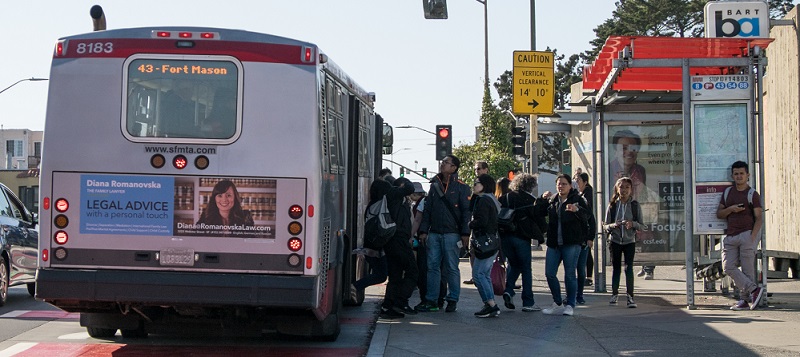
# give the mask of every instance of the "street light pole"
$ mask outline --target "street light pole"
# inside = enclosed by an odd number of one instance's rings
[[[18,84],[22,82],[29,81],[42,81],[49,80],[46,78],[42,78],[30,77],[32,78],[21,79],[5,88],[1,90],[0,89],[0,93],[2,93]]]
[[[538,133],[538,115],[530,115],[529,122],[529,131],[530,137],[529,141],[530,151],[529,172],[532,174],[538,174],[538,168],[539,164],[538,155],[541,154],[537,151]],[[530,0],[531,44],[531,51],[536,51],[536,37],[535,14],[535,0]]]
[[[432,131],[427,130],[416,126],[407,125],[403,126],[398,126],[394,128],[405,129],[416,129],[429,133],[433,135],[436,135],[436,133]]]
[[[488,9],[487,0],[475,0],[480,3],[484,5],[484,30],[485,64],[485,79],[484,83],[485,89],[489,89],[489,66],[488,59],[489,55],[488,46]]]

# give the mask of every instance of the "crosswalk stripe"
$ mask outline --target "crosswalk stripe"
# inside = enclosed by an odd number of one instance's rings
[[[14,355],[25,351],[37,345],[37,343],[18,343],[4,350],[0,351],[0,357],[9,357]]]

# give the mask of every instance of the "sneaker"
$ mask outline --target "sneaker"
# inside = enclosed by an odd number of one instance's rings
[[[646,273],[644,279],[647,280],[653,280],[654,278],[653,273]]]
[[[756,287],[756,289],[751,292],[751,299],[752,303],[749,308],[753,310],[757,309],[763,298],[764,292],[762,288],[758,287]]]
[[[405,316],[404,314],[397,312],[393,309],[387,309],[381,308],[380,318],[387,319],[395,319],[404,318]]]
[[[463,281],[463,284],[472,285],[474,285],[474,283],[473,279],[471,279]]]
[[[428,301],[423,301],[414,308],[416,311],[421,312],[434,312],[439,311],[439,307],[432,303],[426,302]]]
[[[439,298],[437,301],[437,305],[439,309],[442,309],[444,306],[445,302],[444,298]]]
[[[568,305],[566,305],[564,309],[562,314],[566,316],[573,316],[574,312],[574,308],[572,306]]]
[[[744,300],[739,300],[737,303],[730,307],[731,310],[735,311],[748,310],[751,308],[749,304]]]
[[[577,303],[581,305],[584,305],[586,302],[584,298],[582,297],[577,297],[576,300]]]
[[[445,308],[445,312],[453,312],[457,311],[457,301],[455,301],[449,300],[447,303],[447,307]]]
[[[646,272],[644,269],[644,267],[642,267],[642,269],[637,273],[637,277],[641,277],[645,276]]]
[[[512,298],[509,293],[504,293],[503,296],[504,304],[506,308],[511,309],[515,309],[515,306],[512,301]]]
[[[543,309],[537,305],[533,304],[535,305],[529,306],[523,306],[521,310],[524,312],[529,312],[540,311]]]
[[[402,307],[397,306],[393,306],[392,309],[393,311],[406,315],[416,315],[417,311],[413,308],[411,308],[411,307],[407,305]]]
[[[637,304],[634,301],[633,297],[629,295],[627,295],[627,307],[630,308],[637,308]]]
[[[619,295],[616,294],[612,295],[611,299],[608,304],[615,305],[618,303],[618,296]]]
[[[550,315],[560,314],[563,313],[564,309],[561,305],[557,304],[554,302],[551,307],[543,309],[542,312],[543,314]]]
[[[593,284],[592,278],[586,278],[585,281],[584,286],[592,286]]]
[[[480,318],[495,317],[499,315],[500,311],[500,309],[498,305],[492,306],[487,305],[489,304],[485,304],[483,308],[479,311],[474,314],[475,316]]]

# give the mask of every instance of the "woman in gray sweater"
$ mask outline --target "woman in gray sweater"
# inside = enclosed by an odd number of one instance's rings
[[[621,261],[624,255],[627,296],[627,307],[632,308],[638,307],[634,301],[634,274],[633,269],[636,238],[636,231],[641,230],[644,226],[641,222],[641,209],[638,202],[632,199],[632,180],[628,177],[622,177],[616,181],[613,194],[606,212],[603,227],[608,233],[612,263],[612,296],[610,304],[617,305],[621,272]]]

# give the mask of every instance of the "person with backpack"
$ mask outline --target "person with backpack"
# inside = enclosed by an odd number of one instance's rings
[[[742,161],[735,161],[731,167],[731,173],[734,183],[734,187],[725,189],[717,210],[717,217],[727,221],[727,227],[722,242],[722,263],[724,272],[734,280],[736,286],[740,291],[740,300],[730,308],[735,311],[750,309],[755,311],[763,298],[764,291],[757,283],[755,271],[755,253],[759,240],[763,223],[763,210],[759,193],[749,186],[748,182],[750,177],[748,164]],[[741,271],[736,267],[741,265]]]
[[[576,302],[577,290],[577,263],[581,246],[585,241],[587,222],[591,213],[585,201],[571,185],[571,177],[566,174],[559,174],[556,179],[557,194],[550,198],[551,194],[549,191],[544,193],[543,198],[549,198],[548,213],[549,226],[546,242],[547,246],[545,266],[545,275],[554,301],[552,306],[541,311],[546,315],[561,314],[569,316],[573,315]],[[559,281],[556,274],[563,261],[565,288],[567,295],[566,302],[562,298]]]
[[[603,228],[608,233],[609,249],[611,253],[612,267],[612,295],[610,305],[616,305],[618,301],[619,288],[621,275],[621,261],[624,256],[625,266],[627,301],[627,307],[636,309],[637,305],[634,301],[634,274],[633,269],[636,239],[636,231],[645,228],[641,221],[641,208],[638,202],[632,198],[633,184],[632,179],[628,177],[622,177],[617,180],[614,187],[614,191],[606,211]]]
[[[593,188],[588,182],[589,177],[587,173],[581,173],[577,175],[578,191],[580,196],[586,201],[590,211],[590,215],[587,228],[587,234],[585,243],[582,247],[578,260],[577,274],[578,278],[578,290],[576,300],[578,304],[585,304],[584,293],[585,286],[592,286],[592,278],[593,262],[591,252],[596,234],[597,227],[593,206]]]
[[[457,178],[457,172],[461,161],[453,155],[448,155],[440,162],[439,172],[432,180],[426,201],[419,233],[420,241],[427,243],[428,275],[427,273],[428,288],[426,298],[415,308],[422,312],[438,311],[437,299],[440,291],[440,280],[442,276],[446,277],[448,288],[446,312],[455,312],[460,295],[460,284],[459,253],[462,247],[467,245],[469,237],[469,229],[468,224],[471,215],[469,209],[469,198],[470,188]]]
[[[545,218],[547,214],[547,201],[543,198],[536,198],[531,194],[537,188],[537,180],[534,175],[523,173],[515,176],[509,187],[511,191],[500,197],[501,207],[514,209],[512,225],[500,228],[501,236],[502,251],[508,262],[505,289],[503,296],[504,304],[507,309],[515,309],[513,298],[515,294],[514,288],[520,275],[522,279],[522,312],[541,311],[540,307],[536,305],[532,289],[531,246],[533,240],[544,243],[544,235],[547,231],[547,224]]]
[[[410,314],[416,314],[415,310],[407,305],[417,283],[418,272],[410,243],[412,226],[411,209],[404,198],[414,192],[414,187],[408,179],[402,177],[395,180],[393,185],[384,180],[375,180],[370,188],[370,202],[367,209],[374,204],[379,204],[385,197],[388,210],[391,217],[396,226],[394,232],[382,247],[369,247],[373,249],[382,248],[386,255],[388,266],[388,281],[383,304],[381,310],[381,318],[400,318]]]
[[[473,195],[470,202],[472,214],[472,218],[468,225],[471,230],[471,236],[470,253],[474,258],[472,270],[472,278],[484,304],[481,309],[474,314],[478,318],[495,317],[499,315],[500,310],[494,300],[494,291],[491,279],[491,270],[500,248],[499,239],[497,232],[497,215],[501,205],[494,196],[495,182],[493,178],[487,174],[482,174],[476,178],[473,188]],[[481,238],[488,238],[492,244]]]

